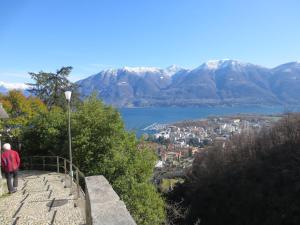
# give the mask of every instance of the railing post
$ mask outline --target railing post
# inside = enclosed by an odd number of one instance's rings
[[[70,161],[69,164],[70,162],[70,197],[72,195],[73,181],[73,173],[72,175],[73,171],[73,167],[72,169],[73,165],[73,163],[72,165]]]
[[[45,157],[43,155],[42,159],[43,157],[43,169],[45,172]]]
[[[57,165],[57,173],[61,172],[59,170],[59,156],[56,157]]]
[[[77,199],[79,199],[80,195],[79,197],[80,191],[79,187],[80,189],[79,182],[79,173],[77,168],[76,170],[76,177],[77,191]]]
[[[66,159],[64,159],[64,166],[65,180],[65,186],[66,188],[67,177],[66,173],[67,175],[66,166]]]
[[[30,170],[34,169],[33,168],[32,161],[32,157],[30,157]]]

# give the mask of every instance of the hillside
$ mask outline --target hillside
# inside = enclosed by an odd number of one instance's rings
[[[192,70],[189,70],[174,66],[165,69],[161,69],[153,67],[125,67],[121,69],[111,69],[102,71],[99,73],[77,82],[80,87],[80,92],[83,97],[87,96],[94,92],[107,103],[117,106],[170,106],[201,105],[221,105],[250,104],[261,105],[259,104],[276,105],[298,105],[300,101],[300,62],[293,62],[284,64],[271,69],[249,63],[245,63],[234,60],[216,60],[214,61],[209,61]]]
[[[300,114],[296,115],[287,115],[272,128],[262,130],[258,133],[247,132],[241,135],[235,136],[223,146],[218,145],[209,148],[195,159],[191,173],[187,177],[185,183],[176,187],[168,196],[169,204],[169,219],[173,224],[192,225],[196,224],[211,225],[280,225],[285,224],[296,225],[300,223],[299,178],[300,153],[299,149],[300,143]]]

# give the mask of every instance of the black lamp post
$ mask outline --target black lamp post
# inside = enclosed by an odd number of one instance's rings
[[[70,190],[72,194],[72,187],[73,177],[72,160],[72,156],[71,139],[71,106],[70,108],[71,96],[72,92],[70,91],[66,91],[65,94],[66,99],[68,102],[68,129],[69,145],[69,151],[70,167],[70,178],[71,176],[70,185]]]

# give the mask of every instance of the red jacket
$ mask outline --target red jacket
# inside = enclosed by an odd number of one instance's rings
[[[20,165],[20,160],[19,155],[16,151],[12,150],[5,150],[1,155],[1,165],[4,171],[7,172],[12,172],[18,169]]]

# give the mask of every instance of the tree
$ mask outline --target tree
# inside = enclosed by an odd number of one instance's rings
[[[23,128],[27,126],[30,120],[38,114],[44,112],[48,112],[46,107],[41,100],[33,96],[27,97],[20,91],[16,90],[12,90],[6,95],[0,95],[0,102],[2,102],[3,106],[9,115],[9,119],[5,120],[5,123],[1,126],[10,130],[10,135],[16,139],[20,140]],[[13,141],[8,139],[7,141]]]
[[[150,181],[152,176],[153,170],[156,160],[154,153],[145,147],[138,148],[138,141],[134,134],[125,131],[123,122],[118,111],[110,106],[106,106],[94,95],[86,100],[73,112],[71,122],[72,126],[73,162],[84,172],[86,176],[102,174],[107,178],[112,185],[114,189],[125,203],[130,212],[138,224],[147,225],[159,225],[165,220],[164,202]],[[25,147],[27,151],[34,151],[29,149],[33,146],[40,151],[39,154],[56,154],[65,156],[68,151],[67,128],[66,124],[67,120],[66,113],[60,109],[56,109],[49,112],[34,119],[25,133],[26,145]]]
[[[72,96],[73,102],[79,101],[79,95],[77,89],[77,85],[69,81],[68,78],[69,74],[71,73],[72,67],[63,67],[54,73],[47,73],[42,71],[38,73],[29,72],[31,77],[36,83],[29,83],[30,88],[29,91],[34,95],[40,98],[47,106],[49,110],[54,106],[59,106],[63,108],[66,106],[65,101],[64,92],[68,90],[72,91]]]
[[[166,145],[170,144],[170,139],[164,138],[163,136],[159,136],[158,140],[157,138],[157,143],[158,143],[162,145]]]
[[[23,139],[24,147],[23,151],[24,155],[32,156],[33,155],[58,155],[68,158],[68,150],[67,133],[67,116],[65,112],[59,107],[53,107],[51,111],[40,114],[33,118],[23,132]]]
[[[123,122],[118,111],[110,107],[104,105],[94,96],[86,101],[78,110],[73,119],[74,149],[76,149],[74,153],[78,165],[88,174],[103,174],[112,184],[114,188],[120,196],[125,202],[128,208],[138,224],[160,224],[164,218],[164,205],[163,201],[150,182],[156,158],[154,154],[148,149],[138,149],[138,142],[133,134],[125,131]]]
[[[198,141],[200,140],[197,138],[191,138],[188,140],[188,144],[191,146],[198,147],[202,147],[202,143]]]

